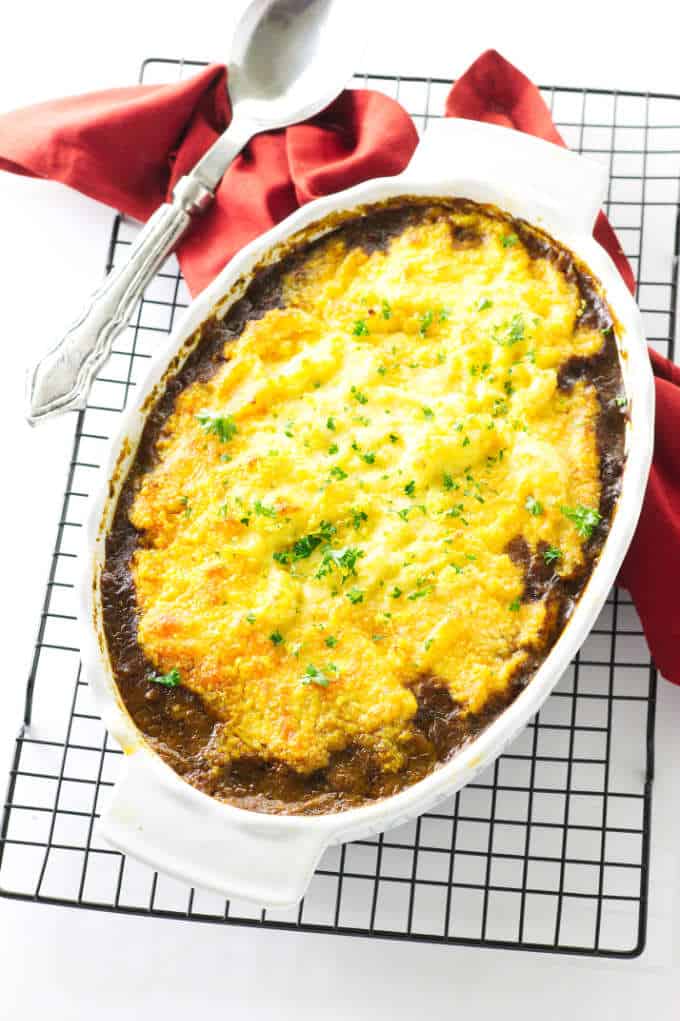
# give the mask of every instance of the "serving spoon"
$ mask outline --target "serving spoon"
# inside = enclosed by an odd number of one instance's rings
[[[59,343],[29,371],[27,419],[32,423],[61,412],[85,407],[92,381],[110,352],[115,337],[126,327],[140,294],[192,223],[211,203],[224,172],[254,134],[307,119],[326,107],[340,92],[351,77],[356,50],[357,0],[253,0],[242,16],[235,31],[229,68],[229,91],[232,108],[232,122],[189,173],[176,182],[171,201],[160,206],[144,226],[131,247],[127,261],[110,273],[91,297],[89,303]]]

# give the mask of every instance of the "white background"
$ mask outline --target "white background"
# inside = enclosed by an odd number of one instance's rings
[[[475,1018],[630,1019],[646,1014],[664,1021],[680,1016],[680,966],[677,798],[680,692],[664,683],[660,692],[649,949],[639,961],[608,962],[225,928],[131,918],[0,901],[0,1019],[18,1021],[48,1014],[53,1021],[139,1017],[174,1019],[206,1009],[234,1018],[455,1018],[473,1010]],[[112,212],[60,186],[2,175],[0,181],[3,382],[0,418],[3,481],[0,514],[2,589],[13,594],[2,612],[2,716],[0,720],[0,789],[4,785],[13,738],[19,723],[23,693],[63,489],[73,424],[69,416],[32,431],[22,420],[24,367],[53,341],[101,276]],[[376,0],[378,28],[367,40],[357,19],[357,45],[366,44],[360,69],[457,77],[482,49],[494,46],[541,83],[680,92],[676,32],[668,0],[648,0],[629,15],[620,2],[533,3]],[[0,110],[66,94],[133,83],[143,57],[156,56],[226,60],[231,27],[244,3],[161,4],[153,0],[116,0],[116,4],[24,0],[4,10],[0,53]]]

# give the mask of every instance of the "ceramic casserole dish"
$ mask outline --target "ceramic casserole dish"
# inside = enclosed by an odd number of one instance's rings
[[[453,119],[430,126],[409,167],[400,176],[374,180],[308,204],[241,251],[189,308],[166,348],[158,353],[133,405],[125,412],[99,497],[95,500],[86,530],[80,598],[84,667],[99,713],[125,753],[121,772],[99,824],[99,832],[111,845],[192,884],[264,906],[289,906],[300,900],[326,847],[375,834],[419,815],[471,781],[495,759],[541,707],[592,628],[619,570],[638,521],[652,455],[654,389],[640,313],[608,255],[592,238],[593,224],[607,192],[607,169],[559,148],[508,129]],[[106,539],[118,498],[155,397],[161,393],[169,370],[188,355],[187,342],[216,306],[225,311],[239,297],[255,267],[276,262],[287,240],[303,231],[314,237],[314,224],[326,222],[317,235],[328,231],[328,217],[401,196],[455,197],[492,205],[543,230],[577,257],[601,283],[603,295],[615,317],[620,366],[628,402],[624,464],[619,497],[601,554],[560,635],[528,684],[490,724],[423,779],[387,797],[331,814],[305,815],[263,814],[221,802],[187,783],[151,749],[131,719],[117,689],[104,635],[101,588]]]

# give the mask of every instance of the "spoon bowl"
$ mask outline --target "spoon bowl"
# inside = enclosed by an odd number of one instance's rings
[[[229,89],[235,118],[270,128],[280,127],[307,118],[320,111],[336,97],[349,79],[356,56],[356,0],[257,0],[246,11],[235,32],[229,71]]]

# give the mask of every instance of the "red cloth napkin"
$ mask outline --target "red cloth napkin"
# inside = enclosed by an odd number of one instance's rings
[[[169,196],[178,177],[186,173],[231,119],[224,66],[211,65],[192,78],[177,84],[113,90],[46,103],[0,116],[0,168],[11,172],[57,180],[143,221]],[[254,138],[225,174],[214,202],[182,242],[177,253],[190,291],[199,292],[243,245],[307,201],[374,176],[396,174],[408,163],[418,139],[409,115],[393,100],[369,90],[346,91],[316,119]],[[680,576],[680,369],[650,350],[656,381],[657,414],[654,462],[640,522],[619,579],[632,594],[656,663],[669,679],[680,685],[680,607],[677,594]],[[446,104],[446,114],[504,125],[564,145],[537,87],[495,51],[486,51],[453,86]],[[636,287],[632,270],[606,217],[600,214],[593,234],[612,257],[631,292]]]

